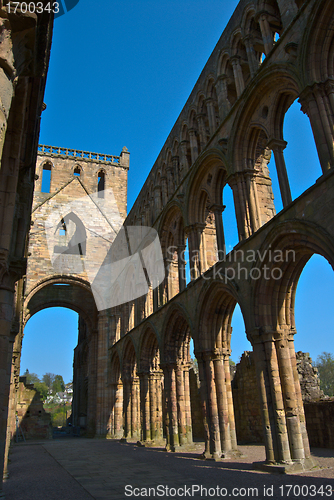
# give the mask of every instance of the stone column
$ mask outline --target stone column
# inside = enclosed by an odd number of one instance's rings
[[[171,300],[179,291],[178,280],[179,274],[178,263],[176,260],[172,259],[166,259],[166,261],[168,272],[168,299],[166,300]]]
[[[187,154],[188,144],[189,146],[189,141],[185,140],[184,140],[180,142],[180,153],[181,153],[180,157],[180,161],[181,177],[183,178],[186,174],[190,168],[191,165],[189,165]]]
[[[308,437],[306,426],[306,422],[303,402],[300,383],[297,367],[293,336],[297,332],[291,330],[288,338],[288,342],[290,353],[291,366],[294,378],[295,390],[297,404],[299,416],[300,426],[303,442],[305,457],[307,459],[309,459],[311,455]]]
[[[307,87],[300,94],[299,102],[300,102],[302,111],[308,115],[315,140],[316,145],[322,170],[324,174],[333,167],[334,163],[333,138],[333,130],[330,125],[326,109],[324,105],[322,97],[319,91],[319,84],[315,84]]]
[[[274,154],[276,167],[282,199],[283,205],[284,208],[291,203],[292,199],[286,168],[283,151],[288,143],[284,141],[273,139],[268,144],[269,149],[273,150]]]
[[[216,115],[213,98],[210,97],[205,100],[206,107],[207,105],[208,115],[208,119],[209,123],[210,133],[212,135],[214,134],[217,128]]]
[[[167,179],[164,175],[162,178],[161,176],[161,183],[162,199],[162,203],[163,207],[167,204],[168,200],[167,183]]]
[[[264,51],[266,55],[268,55],[273,46],[273,42],[274,42],[272,30],[271,30],[269,22],[268,15],[266,12],[262,12],[259,16],[258,22],[259,22],[261,32],[264,46]]]
[[[178,419],[177,393],[176,390],[176,378],[175,369],[174,365],[167,365],[164,367],[165,395],[167,403],[166,434],[167,441],[166,448],[169,450],[174,451],[179,446]]]
[[[88,398],[87,415],[87,433],[88,437],[94,437],[96,433],[97,407],[97,364],[98,348],[97,350],[98,342],[98,329],[89,332],[88,343],[89,348],[88,355],[88,393],[87,400]]]
[[[233,399],[231,383],[230,370],[230,366],[229,361],[230,351],[225,352],[223,357],[225,372],[225,383],[227,396],[228,408],[228,414],[230,431],[231,445],[233,452],[237,451],[237,438],[236,433],[234,412]],[[232,335],[230,331],[229,336]],[[231,327],[227,327],[230,329],[231,331]]]
[[[206,224],[204,223],[196,223],[195,226],[197,234],[197,241],[199,244],[199,273],[205,272],[207,268],[206,250],[205,245],[205,232]]]
[[[172,166],[168,166],[166,170],[167,174],[168,192],[169,198],[172,196],[175,190],[175,180],[173,172],[173,168]]]
[[[185,253],[186,245],[180,245],[177,247],[178,261],[178,267],[179,287],[179,292],[183,291],[186,287],[186,272],[185,257]]]
[[[190,139],[190,144],[191,158],[192,164],[195,162],[198,156],[198,148],[197,143],[196,130],[194,129],[189,129],[188,131]]]
[[[131,437],[131,411],[132,401],[131,403],[132,389],[131,391],[132,380],[129,378],[125,378],[123,381],[123,388],[124,392],[123,399],[123,407],[124,429],[124,438],[127,439]]]
[[[213,362],[214,366],[214,375],[216,384],[217,398],[218,409],[219,419],[219,423],[221,442],[222,453],[223,457],[228,456],[232,449],[230,426],[229,411],[229,404],[226,387],[225,374],[224,360],[222,355],[215,355]]]
[[[162,209],[161,202],[161,186],[155,186],[154,189],[154,217],[157,218],[160,213]]]
[[[226,117],[229,112],[231,108],[231,104],[228,99],[228,95],[227,82],[228,78],[226,74],[221,74],[217,79],[216,84],[218,103],[219,113],[221,121],[222,120]]]
[[[218,260],[224,260],[226,256],[226,249],[224,232],[222,214],[226,207],[225,205],[213,205],[209,208],[213,211],[215,218],[216,235],[218,252]]]
[[[308,440],[303,425],[304,411],[300,412],[300,406],[299,395],[300,387],[296,390],[299,383],[297,370],[295,362],[294,351],[291,346],[292,338],[287,329],[272,331],[268,328],[262,327],[251,332],[249,336],[253,344],[260,395],[265,439],[267,463],[279,464],[287,471],[301,471],[313,467],[315,463],[314,459],[310,456]]]
[[[135,375],[132,380],[131,391],[131,437],[135,439],[140,439],[140,397],[139,393],[140,389],[139,382],[139,378]]]
[[[181,181],[179,167],[179,157],[177,156],[173,156],[172,159],[172,163],[174,175],[174,181],[175,179],[176,188],[180,183]]]
[[[188,364],[184,366],[184,383],[185,405],[185,411],[186,433],[186,440],[188,444],[192,444],[193,442],[192,429],[191,406],[190,382],[189,373],[189,366]]]
[[[202,113],[200,113],[196,115],[196,117],[198,124],[199,135],[200,141],[200,145],[201,151],[204,149],[207,143],[207,136],[205,122],[205,115]]]
[[[214,377],[214,367],[211,353],[205,353],[205,367],[207,383],[208,393],[208,397],[210,420],[209,428],[210,430],[210,453],[213,459],[218,460],[221,458],[221,446],[220,433],[219,418],[216,389]]]
[[[188,238],[189,256],[190,264],[190,272],[191,280],[193,280],[200,276],[201,272],[200,259],[200,251],[198,238],[198,234],[195,225],[192,225],[185,228],[186,233]]]
[[[149,377],[149,373],[139,373],[140,383],[140,395],[141,417],[141,439],[143,442],[147,442],[151,440],[151,427],[150,398]]]
[[[250,71],[251,77],[253,77],[257,71],[259,67],[259,64],[256,58],[255,53],[253,46],[252,37],[251,35],[247,35],[243,38],[243,42],[245,46],[246,50],[249,67]]]
[[[195,353],[198,363],[200,390],[201,402],[202,406],[203,422],[205,433],[205,449],[202,455],[206,458],[210,458],[210,420],[209,407],[208,390],[206,380],[206,375],[205,360],[202,352],[197,352]]]
[[[242,93],[245,87],[245,85],[243,77],[242,70],[240,62],[240,57],[238,56],[233,56],[230,60],[232,64],[233,72],[235,81],[237,96],[239,97]]]
[[[238,172],[229,176],[228,180],[230,185],[233,190],[235,205],[237,223],[239,239],[240,241],[244,239],[249,237],[252,233],[251,226],[249,219],[249,211],[248,202],[244,187],[245,182],[243,174]]]
[[[114,437],[119,438],[123,437],[124,433],[123,407],[123,384],[120,382],[116,384],[115,400],[114,411]]]
[[[97,347],[97,370],[96,393],[96,434],[102,436],[107,434],[108,408],[109,407],[107,394],[108,388],[107,384],[108,374],[107,360],[110,329],[110,325],[109,316],[106,311],[100,311],[98,314]]]

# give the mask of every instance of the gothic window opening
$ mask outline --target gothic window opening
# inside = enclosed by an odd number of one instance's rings
[[[51,167],[52,167],[50,163],[48,163],[43,166],[42,178],[41,191],[43,193],[50,193],[51,183]]]
[[[98,174],[98,197],[100,198],[104,198],[105,182],[105,174],[101,169]]]
[[[81,170],[79,166],[77,166],[74,170],[74,176],[80,177],[81,175]]]

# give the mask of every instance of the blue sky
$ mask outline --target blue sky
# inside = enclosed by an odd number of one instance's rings
[[[44,144],[118,155],[125,145],[131,153],[128,189],[128,209],[130,209],[184,104],[238,2],[230,0],[190,0],[157,2],[152,0],[115,2],[80,0],[77,6],[67,14],[55,20],[53,43],[45,99],[48,108],[42,114],[40,143]],[[324,259],[314,255],[303,271],[296,295],[296,324],[298,333],[295,338],[296,350],[309,351],[314,360],[323,351],[333,352],[332,332],[333,328],[332,301],[334,286],[333,271]],[[25,332],[21,365],[21,373],[27,368],[41,376],[46,372],[61,373],[67,383],[72,377],[73,349],[77,342],[77,314],[71,311],[55,308],[42,311],[29,320]],[[284,136],[288,143],[285,156],[293,199],[316,181],[321,172],[308,119],[300,110],[296,101],[287,114],[284,127]],[[245,338],[243,320],[237,309],[233,318],[232,357],[237,362],[243,350],[252,348]],[[236,244],[235,217],[230,194],[225,199],[224,227],[227,232],[227,246]],[[276,209],[282,209],[273,159],[268,166],[272,175]]]

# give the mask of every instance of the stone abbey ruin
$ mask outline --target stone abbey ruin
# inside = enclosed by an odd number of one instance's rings
[[[205,441],[204,457],[219,460],[238,455],[238,440],[253,438],[265,444],[267,468],[274,465],[288,472],[308,470],[316,464],[310,452],[310,441],[333,446],[333,408],[327,405],[304,406],[298,368],[307,361],[294,352],[294,302],[298,280],[305,265],[314,253],[322,256],[334,266],[334,3],[329,0],[241,0],[211,55],[173,127],[129,214],[126,207],[129,154],[125,147],[118,157],[38,145],[38,134],[53,23],[47,15],[10,15],[1,7],[1,191],[0,297],[1,347],[1,455],[4,462],[15,419],[23,330],[28,318],[45,307],[64,306],[79,312],[79,336],[74,355],[74,384],[73,423],[91,436],[130,440],[174,450],[190,447],[196,437]],[[166,277],[158,286],[149,285],[146,295],[136,296],[136,287],[141,285],[135,268],[128,267],[123,284],[136,299],[102,310],[97,309],[85,267],[85,248],[77,246],[81,269],[67,273],[51,264],[43,226],[45,210],[111,188],[125,227],[149,226],[159,234]],[[310,121],[322,171],[317,181],[297,198],[292,199],[289,183],[289,167],[285,165],[283,126],[285,114],[296,99]],[[245,371],[232,384],[229,367],[232,316],[237,303],[241,308],[247,336],[254,351],[241,359]],[[224,189],[232,188],[239,243],[225,256]],[[58,224],[59,247],[67,246],[80,217],[80,212]],[[273,155],[284,209],[276,213],[268,162]],[[50,175],[49,193],[41,191],[42,175]],[[191,338],[199,370],[194,370],[190,357]],[[190,277],[188,281],[184,252],[189,247]]]

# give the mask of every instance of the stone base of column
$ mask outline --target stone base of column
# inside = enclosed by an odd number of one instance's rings
[[[177,452],[181,452],[186,451],[184,452],[197,451],[198,449],[195,443],[188,443],[180,445],[176,445],[174,446],[169,444],[165,445],[165,451]]]
[[[106,436],[106,439],[111,440],[118,440],[122,439],[122,434],[119,435],[115,434],[108,433]]]
[[[308,472],[313,470],[320,469],[320,467],[317,461],[314,457],[310,457],[297,462],[283,463],[273,463],[273,464],[265,462],[252,462],[255,469],[261,470],[266,472],[284,474],[292,474],[304,472]]]
[[[142,447],[159,448],[166,448],[166,443],[165,439],[161,439],[163,440],[153,440],[141,441],[143,440],[137,441],[137,445]]]
[[[212,454],[209,452],[204,451],[200,456],[201,459],[218,461],[222,461],[228,459],[240,458],[244,458],[246,456],[243,454],[238,450],[231,450],[229,451],[223,451],[220,453],[214,453]]]

